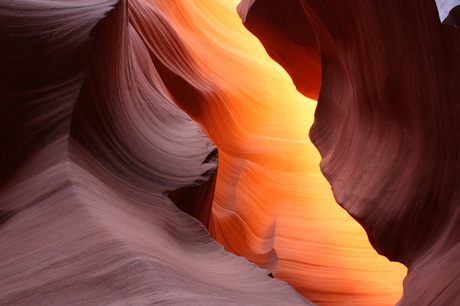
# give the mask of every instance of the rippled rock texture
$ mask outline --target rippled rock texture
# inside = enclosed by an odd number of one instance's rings
[[[169,192],[178,188],[198,186],[210,179],[217,166],[216,160],[206,156],[215,151],[214,146],[185,112],[173,103],[175,96],[187,92],[187,103],[201,95],[212,94],[173,28],[155,2],[117,1],[6,1],[0,2],[0,110],[1,184],[0,207],[2,219],[0,230],[0,305],[150,305],[154,303],[175,304],[309,304],[288,284],[268,277],[269,272],[242,258],[225,251],[197,220],[182,212],[166,197]],[[196,108],[190,111],[195,116],[203,112]],[[169,86],[175,82],[180,82],[174,89]]]
[[[318,83],[303,67],[309,59],[315,67],[319,57],[321,64],[321,85],[314,123],[310,131],[310,137],[322,156],[321,170],[331,185],[336,199],[365,229],[373,246],[379,253],[408,267],[408,274],[404,281],[404,294],[398,305],[456,305],[460,303],[460,239],[459,201],[460,149],[459,59],[460,49],[460,32],[454,27],[441,24],[435,2],[430,0],[373,2],[365,1],[242,1],[238,10],[247,27],[257,35],[272,55],[291,75],[298,87],[305,89]],[[440,17],[443,22],[447,15],[455,16],[455,1],[438,1]],[[282,60],[292,48],[292,63]],[[272,33],[263,31],[267,24],[278,29]],[[308,53],[302,57],[293,55],[299,52]],[[283,48],[285,41],[289,41],[289,48]]]
[[[236,13],[237,0],[105,0],[57,1],[5,0],[0,3],[0,272],[0,304],[10,305],[146,305],[154,303],[176,304],[310,304],[304,297],[320,305],[394,305],[401,297],[405,267],[378,255],[368,242],[367,232],[374,247],[386,257],[404,263],[409,269],[401,305],[456,304],[458,267],[457,232],[458,138],[458,36],[454,26],[441,25],[434,1],[388,1],[383,4],[366,1],[244,0],[237,9],[246,27],[258,37],[263,45],[245,29]],[[311,137],[322,156],[321,168],[331,185],[336,199],[359,223],[335,202],[329,185],[318,168],[320,156],[307,135],[314,120]]]

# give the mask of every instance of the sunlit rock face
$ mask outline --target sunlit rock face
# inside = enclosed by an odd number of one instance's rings
[[[211,216],[202,222],[208,225],[211,235],[227,249],[273,271],[276,277],[287,281],[306,297],[318,304],[367,305],[393,305],[400,299],[405,268],[377,255],[370,245],[364,231],[333,199],[329,185],[319,170],[320,158],[316,148],[311,144],[307,133],[312,123],[316,102],[302,96],[282,68],[272,62],[256,39],[248,35],[235,12],[237,2],[195,1],[176,1],[163,4],[163,12],[179,34],[207,83],[207,92],[193,102],[200,104],[201,115],[193,117],[203,128],[219,149],[219,164]],[[176,97],[178,103],[193,116],[194,110],[183,101],[189,101],[186,93]],[[295,81],[297,88],[309,88],[300,84]]]
[[[293,45],[297,44],[290,33],[308,33],[313,30],[315,35],[303,35],[307,40],[304,45],[316,46],[321,58],[321,87],[313,126],[309,135],[322,156],[321,169],[331,186],[336,199],[366,230],[372,244],[378,252],[407,266],[409,271],[404,283],[404,294],[398,305],[456,305],[460,303],[459,262],[460,258],[459,241],[460,229],[459,215],[460,135],[459,72],[460,32],[454,27],[441,24],[435,2],[430,0],[373,2],[365,1],[295,1],[303,7],[303,13],[278,10],[284,1],[242,1],[239,11],[248,26],[275,55],[287,53],[281,41],[290,40]],[[264,23],[270,23],[273,14],[277,13],[301,19],[297,21],[290,20],[285,27],[290,29],[280,41],[277,33],[273,36],[260,30]],[[442,22],[448,14],[455,16],[454,1],[437,1]],[[287,71],[294,70],[293,80],[300,83],[304,58],[296,57],[303,63],[281,64],[288,65]],[[270,26],[284,27],[276,24],[283,18],[276,17]],[[300,24],[298,31],[292,29],[291,24]],[[304,30],[307,19],[310,25],[309,30]]]
[[[217,165],[216,160],[206,157],[216,149],[188,115],[172,102],[176,92],[169,85],[180,76],[187,86],[177,87],[177,91],[204,85],[201,78],[194,80],[190,72],[198,70],[191,59],[180,49],[179,38],[155,3],[116,1],[13,1],[0,2],[0,117],[1,176],[0,205],[2,220],[0,227],[0,305],[126,305],[177,304],[310,304],[287,283],[268,277],[269,272],[224,250],[197,220],[180,211],[166,196],[170,191],[182,187],[199,186],[211,178]],[[149,22],[138,17],[143,14]],[[148,35],[157,35],[153,41]]]
[[[455,208],[447,193],[455,189],[455,109],[450,101],[454,101],[456,34],[439,25],[435,3],[409,4],[343,4],[320,3],[309,6],[307,1],[243,1],[238,10],[245,24],[263,44],[243,27],[235,0],[25,1],[10,0],[0,3],[0,211],[1,215],[0,236],[0,305],[132,304],[310,304],[304,297],[320,305],[394,305],[401,297],[406,268],[378,255],[370,245],[364,229],[335,202],[328,183],[319,170],[320,155],[307,136],[317,103],[303,96],[320,100],[312,136],[323,157],[323,170],[332,185],[337,199],[371,234],[376,248],[389,258],[400,260],[411,268],[404,298],[414,305],[436,294],[422,289],[437,275],[436,285],[442,288],[458,274],[446,275],[438,266],[418,264],[423,259],[455,268],[453,243],[456,223],[445,218],[447,209],[455,219]],[[409,256],[397,256],[401,245],[414,246],[428,240],[439,242],[439,251],[415,252],[421,260],[405,261]],[[427,219],[427,229],[419,227],[426,203],[404,205],[411,192],[441,209]],[[377,197],[391,197],[392,206],[380,204]],[[224,250],[212,237],[232,253],[243,256],[264,269]],[[360,197],[377,204],[368,210]],[[267,276],[270,272],[297,289]],[[342,200],[355,194],[354,203]],[[440,306],[450,300],[441,296]],[[453,288],[443,293],[457,294]],[[202,224],[177,208],[199,219]]]

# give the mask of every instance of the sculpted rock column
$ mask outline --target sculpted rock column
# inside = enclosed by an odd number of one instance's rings
[[[189,75],[197,68],[190,62],[186,63],[168,47],[185,45],[158,9],[156,1],[70,0],[6,0],[0,2],[0,299],[0,305],[130,305],[177,304],[200,305],[245,304],[311,304],[287,284],[269,277],[269,271],[261,269],[244,258],[233,255],[213,240],[202,224],[177,208],[166,196],[172,190],[185,187],[197,187],[210,179],[218,164],[210,155],[216,149],[193,120],[173,102],[174,90],[181,91],[183,87],[168,86],[182,74],[182,83],[203,84],[203,80],[195,80]],[[158,35],[153,46],[147,38],[153,33]],[[147,21],[136,17],[146,13]]]
[[[310,131],[310,137],[322,155],[321,170],[331,184],[337,202],[351,214],[366,230],[372,244],[377,251],[392,260],[402,262],[410,271],[404,282],[404,294],[399,305],[454,305],[460,302],[460,217],[460,179],[460,31],[440,23],[435,3],[431,0],[384,1],[316,1],[312,0],[290,1],[284,8],[291,5],[296,11],[278,11],[293,19],[264,20],[264,5],[281,5],[281,1],[243,1],[240,7],[248,26],[268,47],[270,54],[283,65],[297,83],[302,83],[302,79],[317,84],[301,70],[305,65],[305,56],[279,61],[278,55],[288,53],[282,41],[293,32],[303,35],[308,45],[316,46],[321,58],[321,84],[314,124]],[[260,32],[265,22],[274,27],[278,22],[289,32],[275,32],[273,36]],[[303,29],[308,20],[315,37]],[[255,18],[261,22],[260,26],[254,25]],[[299,24],[297,30],[292,28],[292,24]],[[299,13],[300,5],[304,13]]]

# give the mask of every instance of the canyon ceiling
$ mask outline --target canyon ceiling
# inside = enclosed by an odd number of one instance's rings
[[[460,61],[460,1],[408,0],[367,1],[357,0],[1,0],[0,9],[0,305],[192,305],[459,305],[460,301]]]

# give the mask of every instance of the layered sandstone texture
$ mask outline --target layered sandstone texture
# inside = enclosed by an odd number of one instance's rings
[[[186,305],[259,304],[310,304],[287,283],[268,277],[269,271],[261,269],[244,258],[233,255],[213,240],[202,224],[176,207],[166,196],[170,191],[185,186],[198,186],[209,179],[217,166],[215,159],[206,159],[216,149],[186,113],[173,103],[175,93],[185,91],[197,87],[204,96],[207,85],[179,37],[156,3],[128,1],[6,1],[0,2],[0,150],[1,154],[0,305],[129,305],[176,304]],[[181,78],[184,85],[172,89],[167,82]],[[138,18],[148,12],[148,21]]]
[[[459,1],[433,1],[429,0],[385,1],[270,1],[242,1],[239,12],[245,24],[262,42],[271,56],[289,72],[300,91],[309,96],[318,96],[318,104],[310,136],[322,156],[321,170],[331,185],[336,201],[364,227],[374,248],[381,254],[408,267],[408,274],[404,281],[404,293],[397,305],[458,305],[460,301],[460,205],[460,102],[460,30],[440,22],[455,25]],[[312,71],[322,79],[320,88],[315,87],[318,82],[304,67],[310,62],[315,68],[318,62],[321,69]]]
[[[0,247],[0,305],[94,305],[205,304],[276,305],[303,304],[336,305],[394,305],[401,297],[405,267],[377,254],[368,241],[382,254],[410,268],[401,305],[455,304],[458,288],[457,221],[458,121],[458,34],[453,26],[442,25],[434,1],[388,1],[384,4],[361,1],[254,0],[241,2],[232,0],[109,0],[53,1],[7,0],[0,3]],[[332,185],[335,199],[318,166],[321,157],[307,135],[314,120],[311,137],[321,154],[322,171]],[[260,42],[243,27],[241,20]]]
[[[219,150],[219,165],[215,182],[216,186],[210,216],[204,215],[205,208],[195,215],[207,226],[212,236],[228,250],[242,256],[272,271],[275,277],[287,281],[308,299],[320,305],[394,305],[402,295],[402,281],[407,271],[402,265],[391,263],[373,250],[363,229],[334,201],[329,185],[319,170],[320,156],[308,137],[316,102],[302,96],[282,68],[271,61],[257,39],[250,36],[241,24],[241,20],[235,13],[237,2],[201,1],[170,1],[164,4],[164,12],[181,37],[212,92],[193,102],[193,108],[200,107],[201,114],[194,116],[188,101],[189,92],[178,92],[175,99],[200,125]],[[310,73],[319,66],[311,64]],[[177,82],[170,87],[181,85]]]

